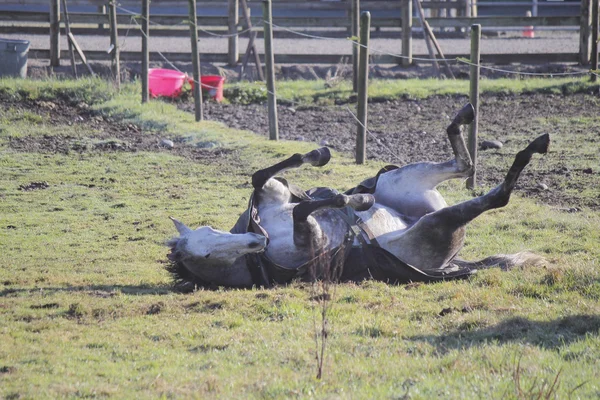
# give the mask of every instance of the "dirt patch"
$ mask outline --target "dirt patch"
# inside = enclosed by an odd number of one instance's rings
[[[600,134],[584,128],[554,126],[545,122],[554,118],[596,118],[600,101],[596,96],[581,94],[565,96],[555,95],[530,94],[484,96],[480,102],[479,140],[497,140],[503,143],[503,149],[479,150],[478,182],[481,189],[500,183],[516,153],[535,137],[547,132],[553,135],[570,135],[570,140],[583,146],[591,145],[600,141]],[[368,159],[380,160],[400,165],[423,161],[445,162],[453,153],[444,131],[457,110],[469,100],[464,96],[436,96],[425,99],[404,99],[368,104],[369,134],[367,138]],[[536,198],[545,203],[557,206],[566,211],[578,211],[582,206],[600,210],[600,198],[578,196],[587,188],[594,187],[594,180],[598,180],[598,154],[589,158],[583,168],[571,168],[569,157],[578,157],[576,153],[560,148],[551,148],[551,153],[522,173],[517,189],[519,195]],[[327,146],[353,157],[355,148],[356,122],[350,111],[356,115],[354,104],[328,107],[280,106],[278,110],[280,138],[288,140],[305,141]],[[221,121],[233,128],[255,131],[259,135],[268,136],[267,105],[234,105],[210,102],[204,106],[205,119]],[[180,108],[193,112],[193,105],[183,103]]]
[[[17,188],[20,190],[25,191],[39,190],[46,189],[50,186],[47,182],[43,181],[44,182],[31,182],[28,184],[21,185]]]
[[[515,154],[532,139],[542,133],[548,132],[552,135],[568,134],[571,141],[582,146],[596,146],[600,139],[600,133],[592,131],[587,126],[559,127],[540,122],[558,118],[596,118],[600,101],[597,97],[581,94],[567,96],[534,94],[483,96],[480,106],[480,140],[498,140],[503,143],[502,149],[481,150],[478,159],[478,193],[501,182]],[[64,135],[8,138],[8,145],[16,151],[45,153],[120,152],[152,151],[173,153],[201,163],[217,163],[231,166],[239,163],[236,150],[220,147],[218,143],[198,142],[191,138],[168,138],[156,132],[149,132],[134,124],[115,121],[93,112],[86,104],[71,105],[59,100],[52,102],[0,103],[0,109],[18,108],[40,115],[51,115],[51,123],[64,125],[81,124],[87,133],[85,138]],[[367,140],[368,158],[401,165],[423,161],[446,161],[452,152],[444,131],[454,114],[468,99],[463,96],[437,96],[426,99],[404,99],[368,104],[369,133]],[[569,212],[579,211],[583,206],[600,210],[600,198],[580,195],[596,185],[600,171],[597,154],[579,160],[579,167],[573,168],[568,157],[581,158],[577,153],[558,148],[546,157],[539,159],[522,174],[517,189],[519,195],[535,198]],[[316,145],[327,146],[353,157],[355,145],[356,123],[350,111],[356,113],[353,104],[328,107],[298,106],[279,106],[279,131],[282,139],[312,142]],[[268,130],[267,105],[234,105],[210,102],[204,106],[205,119],[223,122],[233,128],[250,130],[266,137]],[[193,105],[189,103],[178,103],[182,109],[193,112]],[[43,189],[35,181],[24,190]],[[172,139],[173,147],[165,145],[165,139]]]
[[[198,162],[211,162],[233,154],[235,150],[219,147],[218,143],[197,142],[192,138],[181,137],[172,139],[171,145],[166,145],[166,136],[156,132],[148,132],[136,124],[116,121],[94,112],[84,103],[73,105],[61,100],[54,101],[28,101],[16,103],[8,102],[0,102],[0,108],[6,111],[10,109],[19,112],[26,112],[45,117],[44,122],[56,126],[65,126],[80,125],[85,128],[86,137],[77,137],[69,135],[51,135],[16,137],[8,137],[8,144],[11,149],[22,152],[51,153],[58,153],[62,154],[92,152],[131,152],[144,151],[167,152],[176,154]],[[24,185],[21,190],[45,189],[33,181],[30,185]]]

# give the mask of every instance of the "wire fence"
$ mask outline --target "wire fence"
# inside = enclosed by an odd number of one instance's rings
[[[589,74],[598,76],[598,71],[591,70],[587,71],[559,72],[534,72],[514,71],[485,65],[480,63],[476,64],[467,59],[461,57],[451,58],[434,58],[412,57],[405,56],[400,54],[382,50],[372,46],[367,49],[372,53],[380,54],[390,56],[399,59],[411,59],[416,61],[429,62],[442,62],[478,66],[479,68],[502,73],[529,76],[552,77],[587,75]],[[361,48],[366,47],[351,37],[344,38],[321,36],[302,32],[275,24],[271,21],[267,21],[260,19],[257,24],[266,23],[277,29],[302,37],[315,40],[348,42]],[[227,34],[217,34],[204,29],[199,28],[196,23],[193,23],[196,29],[211,36],[221,38],[229,38],[238,36],[253,31],[259,31],[260,29],[256,27],[249,28],[235,33]],[[117,8],[123,12],[132,16],[131,20],[144,36],[145,35],[140,25],[136,20],[145,18],[141,15],[118,5]],[[149,24],[166,28],[179,27],[183,25],[189,25],[191,21],[186,20],[174,25],[166,25],[155,22],[150,19]],[[161,52],[157,52],[169,65],[174,66]]]
[[[600,71],[595,70],[581,71],[545,73],[515,71],[484,65],[480,63],[474,63],[467,59],[459,57],[455,58],[421,58],[409,57],[381,50],[371,46],[367,47],[352,38],[327,37],[304,33],[285,27],[280,26],[272,22],[261,19],[260,22],[268,24],[275,28],[309,39],[330,41],[344,41],[368,50],[373,53],[383,54],[401,59],[410,58],[417,61],[436,62],[443,61],[449,63],[469,65],[509,75],[537,76],[542,77],[556,77],[592,75],[599,76]],[[396,161],[403,162],[402,158],[396,152],[386,145],[370,130],[359,119],[348,105],[318,105],[305,103],[290,99],[283,99],[264,87],[265,92],[274,96],[281,102],[298,107],[307,107],[325,110],[341,110],[349,114],[352,119],[363,128],[368,135],[388,152]],[[140,32],[148,39],[137,19],[145,19],[142,15],[118,6],[117,8],[125,13],[131,15],[131,21]],[[256,26],[233,34],[215,34],[206,30],[198,28],[196,23],[191,23],[196,29],[216,37],[228,38],[252,31],[257,31]],[[189,25],[191,21],[185,20],[178,24],[170,26],[157,23],[149,20],[149,24],[167,28],[185,25]],[[161,52],[156,51],[167,64],[177,71],[184,73]],[[194,80],[194,84],[210,89],[218,88]],[[230,88],[245,86],[242,82],[235,84],[228,84]]]

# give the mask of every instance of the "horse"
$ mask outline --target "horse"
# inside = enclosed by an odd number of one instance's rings
[[[493,256],[471,263],[456,256],[464,244],[467,224],[486,211],[502,207],[507,204],[520,174],[535,154],[546,154],[550,143],[549,134],[539,136],[518,152],[502,183],[485,194],[449,207],[436,187],[448,179],[465,179],[473,175],[474,165],[462,135],[462,128],[474,120],[474,108],[468,103],[456,115],[446,130],[454,157],[446,162],[420,162],[399,167],[387,166],[374,177],[343,193],[322,186],[304,192],[279,176],[283,171],[307,164],[317,167],[326,165],[332,155],[326,146],[304,154],[296,154],[274,165],[256,172],[252,176],[253,192],[247,209],[239,218],[233,229],[227,232],[204,226],[192,230],[177,219],[171,218],[179,234],[167,243],[170,248],[168,269],[174,277],[176,287],[182,291],[190,291],[197,287],[248,287],[287,283],[294,279],[311,280],[328,278],[337,281],[360,281],[364,279],[375,279],[393,283],[421,281],[426,282],[468,277],[481,269],[496,266],[504,268],[543,263],[543,258],[529,252]]]

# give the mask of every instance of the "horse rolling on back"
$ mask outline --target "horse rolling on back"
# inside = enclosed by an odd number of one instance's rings
[[[283,283],[293,278],[310,279],[318,278],[320,273],[308,273],[306,268],[318,258],[321,265],[335,262],[343,266],[335,278],[344,281],[371,278],[395,282],[410,280],[433,280],[467,276],[478,269],[496,266],[507,268],[517,265],[540,263],[543,259],[529,252],[494,256],[475,262],[468,262],[455,257],[464,244],[466,225],[485,211],[506,206],[520,174],[535,153],[543,154],[547,152],[550,140],[547,134],[538,137],[517,154],[503,182],[486,194],[449,207],[436,188],[441,182],[451,179],[464,179],[472,174],[473,164],[461,133],[461,126],[473,122],[473,107],[467,103],[446,129],[455,158],[443,163],[423,162],[384,170],[375,178],[343,194],[323,188],[302,192],[277,176],[280,172],[307,164],[318,167],[326,164],[330,158],[329,149],[321,148],[303,155],[298,154],[270,167],[256,172],[251,178],[254,189],[250,206],[230,232],[221,231],[205,226],[193,230],[173,218],[179,236],[169,241],[171,265],[167,268],[173,274],[179,290],[191,290],[197,286],[249,287],[259,284]],[[380,257],[373,257],[373,253],[386,255],[386,260],[395,259],[382,269]],[[351,252],[362,247],[366,248],[364,257],[354,257]],[[361,266],[352,265],[349,259],[360,260]],[[291,273],[279,274],[274,266]],[[407,267],[408,275],[396,272]]]

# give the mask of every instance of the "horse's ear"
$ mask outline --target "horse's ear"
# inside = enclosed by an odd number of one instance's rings
[[[188,233],[192,232],[192,230],[181,222],[176,219],[172,217],[169,217],[173,222],[180,235],[184,235]]]

